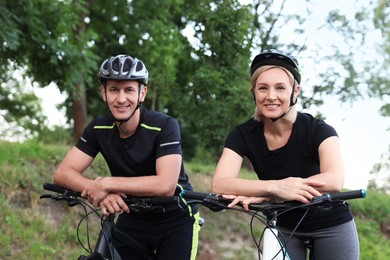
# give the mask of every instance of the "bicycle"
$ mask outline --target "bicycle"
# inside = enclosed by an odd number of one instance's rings
[[[342,201],[357,198],[364,198],[366,194],[364,189],[332,194],[327,194],[314,198],[309,204],[302,204],[298,202],[266,202],[249,205],[250,211],[246,211],[239,207],[228,208],[227,206],[232,200],[223,198],[222,196],[214,194],[182,190],[179,196],[165,197],[141,198],[126,198],[125,201],[132,211],[165,210],[161,205],[169,203],[175,203],[179,204],[180,197],[186,200],[187,204],[197,203],[206,207],[215,212],[227,209],[244,212],[252,216],[251,224],[251,229],[252,237],[258,249],[258,257],[263,260],[276,259],[289,259],[287,253],[284,249],[284,244],[288,241],[281,241],[278,235],[278,230],[276,226],[277,216],[289,210],[299,207],[305,207],[310,208],[310,206],[331,203],[335,201]],[[81,219],[77,228],[77,235],[79,243],[90,255],[80,255],[78,260],[101,259],[121,259],[111,239],[115,238],[123,243],[133,249],[146,259],[151,260],[156,258],[156,254],[148,249],[132,238],[115,228],[116,213],[108,216],[102,216],[98,213],[100,209],[94,208],[86,199],[81,197],[81,194],[50,183],[44,183],[43,188],[58,194],[42,194],[41,198],[48,198],[58,201],[66,201],[69,207],[79,205],[83,206],[86,215]],[[101,228],[93,251],[91,248],[88,234],[88,249],[81,241],[79,235],[79,229],[83,220],[93,213],[97,214],[101,219]],[[265,226],[258,243],[252,229],[254,219],[260,220]],[[259,246],[262,241],[263,247]],[[88,232],[88,221],[87,223],[87,234]],[[264,214],[263,218],[260,213]],[[90,211],[86,211],[89,207]]]
[[[363,188],[359,190],[347,191],[330,194],[330,193],[315,197],[307,204],[292,201],[288,202],[277,201],[272,203],[268,201],[249,205],[249,211],[245,211],[242,206],[229,208],[227,206],[232,200],[223,198],[223,196],[214,194],[191,191],[182,191],[180,195],[188,204],[195,203],[200,204],[215,212],[228,209],[247,213],[252,216],[250,225],[251,229],[251,234],[258,250],[258,258],[262,260],[288,260],[290,259],[285,249],[284,245],[288,243],[288,239],[284,241],[278,236],[277,217],[286,212],[298,208],[305,208],[310,209],[310,207],[319,205],[328,206],[332,203],[343,203],[347,200],[366,197],[366,192]],[[265,226],[258,242],[253,232],[253,220],[255,219],[261,221]],[[310,259],[314,259],[314,252],[309,248],[313,247],[310,240],[304,242],[310,250]],[[295,229],[298,228],[299,222]]]
[[[156,259],[156,254],[134,239],[119,230],[115,228],[115,223],[117,214],[111,214],[107,216],[101,215],[99,214],[100,208],[94,208],[85,198],[81,197],[81,194],[54,184],[46,183],[42,185],[44,189],[55,193],[57,194],[43,194],[39,197],[42,199],[48,198],[57,201],[66,201],[69,207],[80,205],[83,207],[85,214],[80,221],[76,231],[79,244],[84,250],[88,252],[88,255],[80,255],[77,260],[98,260],[109,259],[118,260],[122,259],[116,249],[113,243],[113,238],[114,238],[135,251],[146,260],[152,260]],[[174,203],[180,205],[179,202],[180,198],[177,196],[172,196],[170,197],[146,197],[148,198],[133,197],[124,199],[124,200],[132,212],[143,212],[147,211],[160,212],[165,210],[163,205]],[[89,240],[88,227],[88,216],[92,214],[97,214],[101,219],[101,228],[93,251]],[[86,246],[81,242],[79,234],[80,226],[84,219],[87,219],[87,232],[88,246]]]

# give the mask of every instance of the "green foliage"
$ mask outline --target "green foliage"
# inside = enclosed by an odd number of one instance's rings
[[[47,128],[47,127],[43,130],[39,132],[39,134],[37,138],[40,142],[47,144],[60,144],[64,145],[68,144],[69,145],[73,144],[73,140],[74,141],[72,136],[71,129],[68,129],[61,126],[55,126],[51,129]]]
[[[374,97],[378,97],[386,102],[381,109],[382,115],[386,116],[390,116],[390,108],[389,110],[390,102],[389,98],[390,96],[390,82],[389,78],[390,74],[390,33],[390,22],[389,18],[390,14],[390,5],[388,1],[378,0],[376,8],[374,10],[374,14],[373,21],[376,28],[381,31],[384,39],[379,45],[379,47],[383,54],[383,60],[379,65],[377,60],[371,61],[367,66],[367,70],[371,72],[372,76],[370,79],[371,88],[369,93]]]
[[[390,192],[390,177],[388,173],[389,173],[390,167],[390,145],[388,148],[388,152],[382,154],[382,155],[379,162],[375,164],[370,172],[370,177],[368,185],[368,188],[376,191],[380,191],[389,194]]]
[[[382,192],[373,191],[368,189],[366,199],[357,200],[353,200],[348,203],[359,212],[364,214],[364,217],[369,218],[376,222],[382,223],[386,223],[389,219],[390,213],[390,203],[386,203],[390,198],[389,196]]]
[[[3,79],[0,85],[0,121],[2,124],[1,139],[9,138],[13,136],[30,137],[41,131],[43,128],[46,117],[44,116],[38,99],[32,91],[27,88],[28,82],[25,80],[17,80],[19,74],[19,76],[23,76],[23,70],[20,69],[15,73],[7,70],[5,74],[0,74],[0,79]],[[12,69],[12,66],[5,66],[9,69]]]
[[[250,94],[248,68],[252,56],[265,49],[274,48],[287,49],[301,59],[303,69],[308,58],[315,59],[316,69],[308,68],[319,77],[308,78],[299,99],[304,109],[314,106],[322,106],[324,95],[336,95],[343,101],[353,100],[367,94],[385,100],[381,111],[385,116],[389,111],[387,99],[389,95],[388,55],[375,59],[369,59],[364,69],[359,68],[362,64],[357,56],[372,57],[371,51],[364,48],[367,32],[371,31],[374,24],[383,35],[383,42],[377,43],[383,53],[389,53],[389,3],[379,0],[357,11],[352,18],[335,11],[330,12],[327,20],[321,27],[341,36],[344,41],[343,48],[331,42],[330,50],[324,51],[323,47],[308,49],[309,38],[303,39],[302,35],[308,35],[304,28],[312,7],[309,3],[295,13],[288,9],[288,1],[256,1],[246,6],[237,0],[213,1],[167,0],[135,1],[119,0],[114,2],[98,0],[92,2],[83,0],[67,1],[40,0],[36,1],[1,1],[0,6],[0,22],[5,29],[0,33],[0,79],[4,82],[0,91],[0,103],[1,115],[5,121],[12,122],[26,130],[29,136],[45,130],[39,105],[32,95],[20,89],[10,97],[9,89],[13,89],[8,71],[25,68],[23,76],[31,78],[35,86],[45,86],[53,81],[68,98],[64,103],[69,123],[74,124],[76,136],[90,118],[106,112],[99,93],[96,73],[102,61],[109,56],[121,53],[128,53],[144,61],[150,72],[150,82],[145,107],[167,113],[177,118],[181,126],[184,143],[183,148],[188,159],[198,155],[198,151],[207,151],[213,161],[219,156],[227,133],[236,125],[252,116],[254,105]],[[291,36],[281,35],[281,28],[290,28]]]
[[[375,221],[371,220],[356,218],[355,221],[358,229],[360,244],[360,252],[361,250],[360,258],[361,260],[380,259],[387,259],[390,253],[389,242],[389,236],[384,236],[381,232],[381,226]]]
[[[230,0],[228,1],[218,1],[213,4],[209,1],[199,1],[196,6],[191,5],[188,9],[188,21],[193,24],[195,42],[192,51],[195,58],[191,63],[192,71],[188,74],[184,85],[180,87],[179,92],[182,99],[173,105],[176,109],[184,133],[188,133],[187,129],[191,129],[191,133],[196,136],[197,144],[202,150],[206,150],[214,159],[221,153],[223,144],[227,134],[233,127],[252,114],[252,104],[249,91],[249,77],[247,68],[250,61],[250,47],[248,36],[250,26],[253,18],[248,7],[240,6],[237,1]],[[183,135],[183,139],[188,137]]]

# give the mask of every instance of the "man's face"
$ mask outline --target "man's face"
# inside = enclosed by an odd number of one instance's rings
[[[143,102],[146,96],[147,88],[142,86],[139,92],[139,83],[136,81],[121,81],[107,80],[105,89],[104,86],[101,86],[101,91],[103,99],[107,104],[110,110],[114,117],[118,120],[125,120],[129,118],[138,104],[138,102]]]

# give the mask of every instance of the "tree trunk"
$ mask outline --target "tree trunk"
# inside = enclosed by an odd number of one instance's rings
[[[85,127],[87,123],[87,113],[86,94],[85,85],[83,80],[83,76],[81,76],[73,93],[72,115],[74,121],[73,136],[76,141],[82,134]],[[75,27],[74,32],[74,38],[78,43],[81,51],[84,47],[81,35],[83,35],[86,31],[86,24],[84,20],[87,15],[84,11],[79,14],[79,24]],[[89,9],[92,0],[87,0],[84,2],[85,10]]]
[[[77,88],[73,96],[73,101],[72,114],[74,122],[73,132],[73,136],[76,141],[82,134],[87,122],[87,117],[86,98],[85,93],[86,93],[84,84],[81,80],[77,86]]]
[[[152,98],[151,107],[150,109],[155,111],[156,110],[157,94],[157,85],[153,85],[152,90]]]

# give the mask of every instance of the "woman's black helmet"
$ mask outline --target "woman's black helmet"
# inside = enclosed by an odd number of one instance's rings
[[[149,75],[147,69],[142,61],[132,57],[128,55],[121,55],[123,54],[112,57],[105,60],[101,65],[98,74],[98,78],[101,83],[105,82],[107,80],[132,80],[137,81],[147,86],[148,80]]]
[[[250,69],[250,74],[253,75],[257,68],[266,65],[275,65],[283,67],[290,71],[294,77],[296,81],[300,84],[301,80],[301,76],[299,68],[297,59],[289,53],[283,51],[271,49],[263,52],[257,55],[253,60]]]

